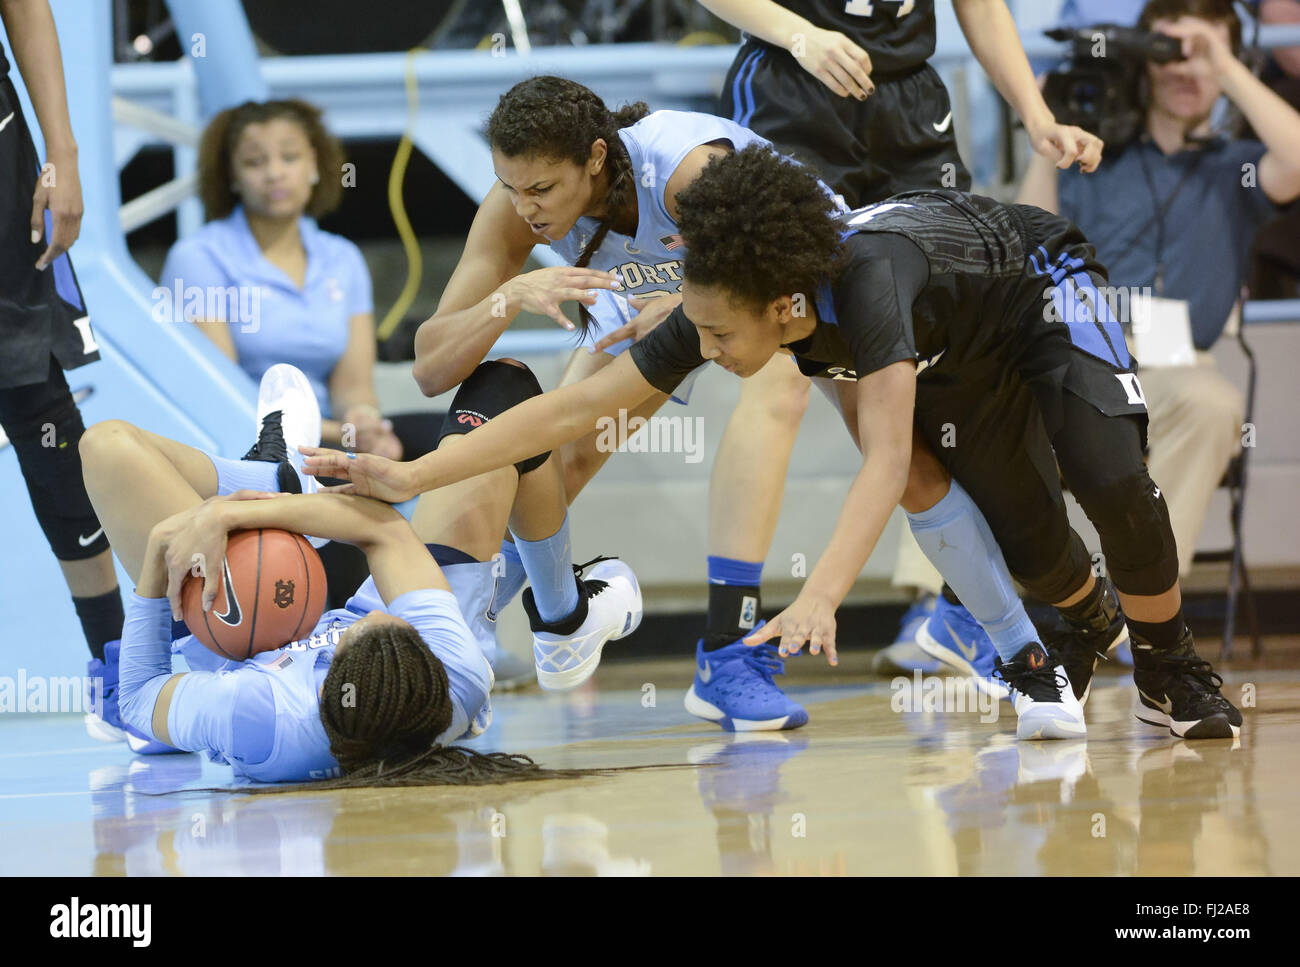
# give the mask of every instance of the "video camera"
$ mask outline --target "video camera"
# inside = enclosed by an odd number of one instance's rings
[[[1097,134],[1110,146],[1124,145],[1138,135],[1145,113],[1139,94],[1139,83],[1147,61],[1162,64],[1185,59],[1179,38],[1104,22],[1091,27],[1050,29],[1044,32],[1053,40],[1071,42],[1070,59],[1066,65],[1047,74],[1042,95],[1059,123],[1077,126]]]

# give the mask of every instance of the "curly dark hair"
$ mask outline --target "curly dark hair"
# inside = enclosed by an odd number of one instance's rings
[[[639,101],[611,112],[600,97],[583,85],[559,76],[542,75],[519,82],[503,95],[488,120],[487,133],[490,146],[508,157],[539,157],[551,161],[569,161],[583,166],[589,159],[592,145],[598,138],[607,142],[607,171],[610,188],[605,204],[607,214],[574,264],[584,268],[603,243],[615,219],[635,193],[635,176],[626,150],[617,132],[649,114],[648,105]],[[585,335],[592,320],[587,308],[579,302],[580,332]]]
[[[233,153],[242,132],[248,125],[278,119],[286,119],[298,124],[308,139],[315,153],[320,179],[313,187],[306,209],[307,214],[317,218],[336,209],[342,198],[342,182],[339,176],[345,157],[341,144],[324,126],[319,109],[299,98],[263,102],[249,101],[217,113],[205,128],[200,144],[198,164],[199,190],[207,220],[223,218],[232,212],[238,200],[233,190]]]
[[[811,292],[836,272],[842,250],[841,227],[833,218],[837,210],[835,202],[811,170],[762,145],[752,145],[740,151],[712,158],[699,176],[676,196],[681,234],[687,250],[682,273],[692,285],[717,287],[730,293],[734,299],[760,309],[782,295]]]

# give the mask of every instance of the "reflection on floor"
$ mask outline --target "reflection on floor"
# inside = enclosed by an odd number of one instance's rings
[[[795,678],[791,691],[811,712],[808,727],[788,733],[724,734],[681,710],[689,663],[608,664],[587,688],[565,696],[527,693],[499,697],[495,727],[474,746],[532,753],[546,765],[603,766],[669,763],[680,768],[631,772],[607,778],[469,789],[429,788],[260,796],[175,790],[231,784],[230,772],[191,755],[134,758],[125,747],[94,743],[75,717],[14,715],[0,720],[0,873],[87,875],[451,874],[455,875],[980,874],[1300,874],[1300,673],[1282,670],[1234,672],[1224,690],[1246,708],[1241,740],[1185,743],[1135,720],[1131,678],[1099,678],[1089,702],[1087,741],[1017,743],[1013,710],[1004,702],[994,722],[976,712],[895,712],[901,692],[891,683],[842,673]]]

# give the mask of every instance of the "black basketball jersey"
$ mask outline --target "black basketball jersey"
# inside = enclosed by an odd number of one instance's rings
[[[817,26],[843,33],[868,52],[872,60],[873,77],[902,73],[920,66],[934,54],[936,42],[935,0],[776,0],[783,6],[798,14]]]
[[[845,232],[845,256],[836,279],[826,282],[814,296],[818,322],[811,336],[787,345],[804,375],[856,379],[900,360],[915,359],[923,370],[943,359],[943,372],[953,374],[966,367],[1007,366],[1025,310],[1042,311],[1041,285],[1026,276],[1028,247],[1038,239],[1030,236],[1020,209],[982,196],[941,189],[906,193],[842,216]],[[655,387],[670,392],[685,375],[703,362],[697,333],[681,306],[630,351],[642,375]]]

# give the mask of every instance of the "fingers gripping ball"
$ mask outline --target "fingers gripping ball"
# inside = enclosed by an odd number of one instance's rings
[[[326,579],[320,557],[303,536],[278,529],[239,531],[230,535],[212,610],[202,611],[203,577],[190,574],[181,590],[183,617],[190,630],[203,645],[224,658],[241,661],[308,636],[319,620],[326,602]]]

